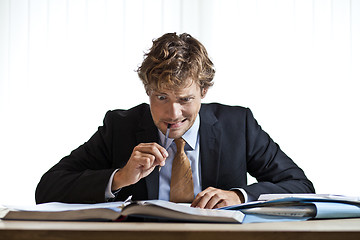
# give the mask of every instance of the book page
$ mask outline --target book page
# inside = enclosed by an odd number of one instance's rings
[[[102,208],[110,208],[116,210],[120,212],[122,207],[125,203],[120,201],[118,202],[97,203],[95,204],[71,204],[56,202],[45,203],[36,205],[5,205],[5,207],[12,210],[21,211],[29,211],[50,212],[71,211]]]

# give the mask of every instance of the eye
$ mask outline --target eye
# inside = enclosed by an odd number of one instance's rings
[[[166,100],[166,96],[162,95],[157,95],[157,99],[161,101],[162,101]]]
[[[181,102],[185,103],[189,102],[194,98],[192,97],[183,97],[182,99],[181,97]]]

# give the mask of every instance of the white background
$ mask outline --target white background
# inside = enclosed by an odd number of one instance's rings
[[[148,100],[142,85],[134,71],[142,61],[144,52],[151,46],[151,41],[167,32],[190,33],[204,44],[216,67],[215,84],[203,102],[213,102],[250,107],[259,123],[281,147],[306,173],[313,182],[318,193],[360,195],[359,187],[360,97],[359,91],[360,73],[360,0],[352,0],[189,0],[0,0],[0,204],[33,204],[35,187],[43,173],[71,151],[89,139],[101,124],[106,110],[119,108],[126,109]]]

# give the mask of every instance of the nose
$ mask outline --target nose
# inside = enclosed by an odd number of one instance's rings
[[[182,114],[181,106],[182,105],[176,102],[172,102],[174,103],[169,103],[167,109],[167,113],[170,119],[171,118],[172,120],[176,120],[180,118]]]

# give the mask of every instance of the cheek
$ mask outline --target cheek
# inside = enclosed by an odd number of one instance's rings
[[[157,104],[150,103],[150,108],[153,120],[155,121],[153,122],[158,122],[158,121],[161,117],[161,109],[157,106],[155,105]]]
[[[197,115],[200,109],[200,105],[198,104],[192,104],[194,105],[190,106],[183,111],[184,115],[186,115],[188,117],[196,118]]]

